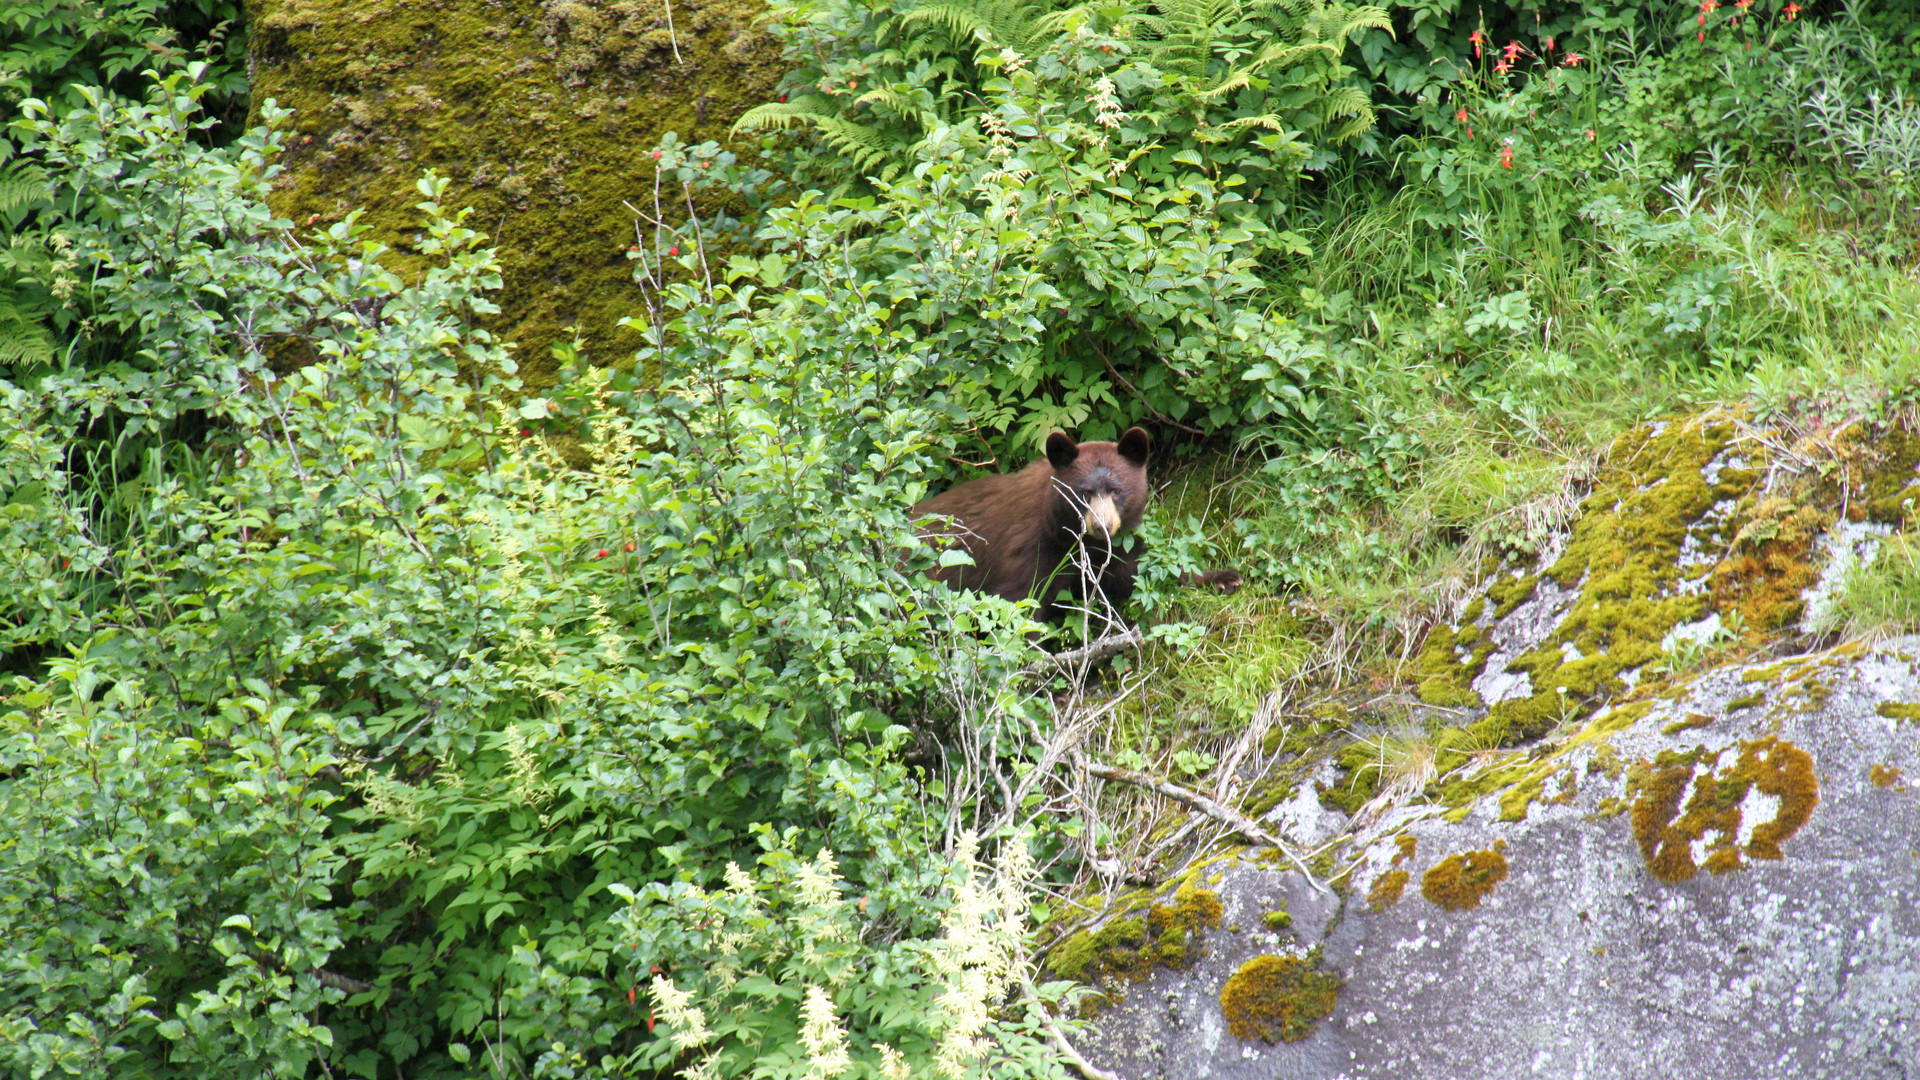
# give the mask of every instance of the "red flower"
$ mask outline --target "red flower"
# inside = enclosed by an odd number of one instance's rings
[[[1573,67],[1577,67],[1585,58],[1576,52],[1569,51],[1563,61],[1563,66]]]
[[[1503,59],[1495,64],[1494,70],[1499,73],[1503,73],[1509,70],[1512,66],[1510,62]]]
[[[1785,10],[1790,21],[1796,19],[1798,14],[1803,8],[1796,2],[1790,0]]]
[[[1594,129],[1588,128],[1585,133],[1587,139],[1591,142],[1596,140],[1597,135]]]
[[[1476,60],[1481,59],[1481,45],[1486,39],[1484,33],[1479,30],[1475,30],[1470,36],[1470,42],[1472,43],[1474,56]]]
[[[1555,47],[1555,40],[1553,36],[1549,36],[1544,39],[1546,48],[1547,51],[1551,52]]]
[[[1468,110],[1463,106],[1456,111],[1456,121],[1463,123],[1467,122],[1469,118]]]
[[[1503,47],[1503,59],[1509,63],[1516,59],[1524,50],[1517,41],[1510,41],[1507,45]]]
[[[1513,168],[1514,151],[1511,145],[1503,145],[1500,152],[1500,163],[1502,167],[1509,170]]]

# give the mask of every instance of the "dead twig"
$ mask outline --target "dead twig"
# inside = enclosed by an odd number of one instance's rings
[[[1324,893],[1330,892],[1285,844],[1244,815],[1205,796],[1164,780],[1134,771],[1100,763],[1076,754],[1077,763],[1088,772],[1103,779],[1140,786],[1182,803],[1233,828],[1236,832],[1257,843],[1275,848],[1295,866],[1315,889]]]
[[[1057,670],[1081,668],[1099,662],[1124,651],[1137,648],[1145,642],[1145,635],[1137,628],[1122,633],[1105,636],[1078,648],[1055,654],[1048,654],[1024,667],[1019,674],[1023,678],[1047,674]]]

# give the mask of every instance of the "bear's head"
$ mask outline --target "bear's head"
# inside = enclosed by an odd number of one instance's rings
[[[1058,516],[1064,526],[1089,539],[1106,540],[1134,529],[1140,521],[1148,493],[1146,465],[1149,454],[1149,435],[1138,427],[1128,429],[1117,442],[1077,442],[1059,431],[1050,435],[1045,446],[1053,488],[1060,497]]]

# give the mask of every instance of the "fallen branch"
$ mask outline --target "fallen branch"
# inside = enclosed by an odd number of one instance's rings
[[[1324,893],[1330,892],[1285,844],[1250,819],[1208,797],[1146,774],[1101,763],[1077,755],[1079,764],[1091,774],[1108,780],[1140,786],[1185,804],[1227,825],[1245,837],[1257,843],[1275,848],[1297,868],[1314,888]]]
[[[1024,667],[1020,673],[1021,677],[1045,674],[1058,669],[1078,667],[1093,664],[1127,650],[1137,648],[1146,641],[1144,634],[1137,628],[1123,633],[1100,638],[1079,648],[1056,654],[1048,654]]]

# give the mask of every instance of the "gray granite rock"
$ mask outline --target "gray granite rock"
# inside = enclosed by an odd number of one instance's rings
[[[1920,1077],[1920,803],[1913,783],[1920,766],[1920,637],[1719,669],[1692,677],[1671,698],[1602,710],[1585,727],[1533,748],[1488,755],[1488,791],[1447,819],[1435,806],[1397,809],[1341,853],[1341,866],[1356,865],[1345,898],[1318,892],[1297,873],[1253,856],[1213,864],[1208,882],[1226,906],[1221,928],[1205,932],[1202,955],[1184,972],[1159,971],[1103,1012],[1083,1039],[1088,1057],[1132,1080],[1222,1078],[1640,1078],[1676,1075],[1766,1080]],[[1313,952],[1345,981],[1335,1011],[1298,1042],[1271,1044],[1232,1036],[1219,1004],[1223,984],[1248,959]],[[1422,881],[1450,855],[1499,851],[1510,871],[1474,907],[1449,912],[1423,896]],[[1818,797],[1803,825],[1765,849],[1805,802],[1791,790],[1794,762],[1809,762]],[[1367,897],[1381,877],[1398,869],[1410,877],[1398,902],[1375,909]],[[1733,809],[1708,828],[1686,828],[1690,807]],[[1289,932],[1267,931],[1261,914],[1282,907],[1294,916]],[[1518,821],[1515,802],[1537,787]]]

